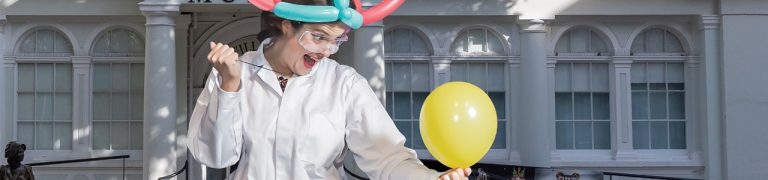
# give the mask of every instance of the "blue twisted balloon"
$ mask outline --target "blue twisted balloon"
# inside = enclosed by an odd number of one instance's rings
[[[280,2],[276,4],[273,13],[278,16],[286,19],[305,22],[332,22],[340,20],[353,29],[357,29],[362,26],[363,20],[362,15],[355,10],[349,7],[349,0],[334,0],[334,6],[299,5],[285,2]]]

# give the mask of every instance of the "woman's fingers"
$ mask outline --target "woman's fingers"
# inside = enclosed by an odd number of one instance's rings
[[[441,180],[461,180],[468,179],[468,177],[471,173],[471,169],[469,168],[455,168],[457,169],[452,169],[442,174],[439,178]]]

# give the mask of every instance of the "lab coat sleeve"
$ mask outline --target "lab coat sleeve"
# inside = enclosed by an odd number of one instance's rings
[[[221,78],[216,70],[213,69],[207,80],[205,88],[197,99],[195,108],[190,119],[188,138],[188,147],[193,157],[201,163],[209,167],[216,168],[223,168],[235,164],[239,159],[242,147],[242,133],[241,98],[242,88],[235,92],[226,92],[220,88],[221,82]]]
[[[410,179],[437,179],[441,173],[428,168],[421,163],[416,154],[415,151],[404,146],[406,140],[396,127],[379,100],[363,77],[357,74],[352,78],[350,86],[346,93],[345,101],[347,112],[346,141],[349,148],[353,153],[358,166],[372,179],[380,179],[384,180],[389,179],[403,180]]]

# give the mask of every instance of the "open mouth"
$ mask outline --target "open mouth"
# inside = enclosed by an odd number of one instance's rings
[[[303,57],[304,66],[309,69],[313,67],[319,60],[314,59],[314,58],[307,54],[306,53]]]

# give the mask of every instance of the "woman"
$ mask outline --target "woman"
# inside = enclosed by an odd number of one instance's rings
[[[320,23],[309,23],[284,19],[264,10],[261,17],[266,30],[259,33],[260,46],[256,52],[248,52],[240,56],[232,48],[220,43],[210,42],[211,51],[207,57],[214,67],[207,81],[206,88],[199,97],[191,119],[189,131],[189,148],[194,158],[209,167],[224,168],[239,162],[238,167],[230,177],[234,179],[340,179],[341,163],[345,153],[353,153],[359,167],[372,179],[467,179],[471,169],[455,169],[440,173],[422,166],[414,151],[404,146],[405,138],[398,131],[365,79],[350,67],[342,65],[326,57],[336,52],[350,30],[350,26],[340,21]],[[306,0],[283,0],[291,3],[309,5],[334,6],[333,2]]]

